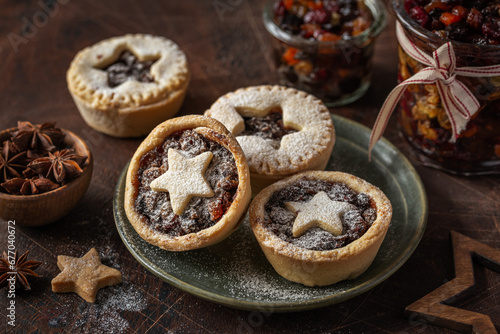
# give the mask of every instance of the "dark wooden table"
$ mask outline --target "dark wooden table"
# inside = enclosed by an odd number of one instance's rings
[[[157,278],[140,265],[126,249],[116,230],[112,209],[113,193],[120,173],[141,141],[109,138],[88,127],[80,116],[66,88],[65,72],[76,52],[105,38],[135,32],[163,35],[177,42],[188,56],[192,79],[181,114],[201,114],[221,95],[240,87],[277,82],[270,57],[269,38],[261,22],[262,1],[237,0],[191,1],[120,1],[78,0],[39,1],[1,0],[0,8],[0,128],[14,127],[20,119],[36,123],[51,121],[82,136],[90,145],[95,161],[92,182],[85,196],[70,214],[56,223],[40,228],[16,228],[16,246],[19,251],[30,250],[31,258],[44,262],[37,272],[43,277],[33,280],[31,293],[18,290],[16,297],[16,327],[7,326],[6,314],[7,300],[5,290],[0,291],[0,329],[20,333],[98,332],[155,333],[258,333],[322,333],[327,332],[350,333],[448,333],[452,331],[404,316],[405,307],[455,277],[449,231],[454,230],[500,250],[500,180],[499,176],[458,177],[421,166],[415,166],[425,185],[429,202],[428,225],[422,240],[411,258],[392,276],[372,290],[345,302],[311,311],[286,314],[273,314],[236,310],[206,301],[173,287]],[[96,304],[87,303],[75,294],[54,294],[49,283],[59,272],[55,262],[58,254],[81,256],[95,246],[106,264],[122,271],[123,284],[101,290]],[[397,53],[393,17],[379,39],[375,56],[375,68],[372,87],[360,101],[346,107],[331,109],[336,113],[371,127],[381,104],[396,82]],[[499,330],[500,326],[500,275],[477,264],[475,268],[477,287],[474,293],[454,301],[453,306],[489,315]],[[400,139],[394,117],[385,135],[408,156],[409,148]],[[7,224],[0,221],[0,251],[7,248]],[[43,9],[42,3],[49,3],[48,9]]]

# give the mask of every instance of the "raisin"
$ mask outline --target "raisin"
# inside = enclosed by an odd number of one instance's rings
[[[429,13],[430,18],[431,20],[430,25],[430,29],[436,30],[440,30],[445,29],[445,25],[439,20],[442,14],[443,14],[443,10],[439,8],[433,8]]]
[[[314,23],[323,24],[329,22],[330,18],[330,13],[328,12],[324,9],[317,9],[319,10],[315,10],[307,12],[303,17],[304,23]]]
[[[468,9],[462,6],[458,5],[453,7],[451,13],[459,17],[460,19],[460,20],[466,17],[468,12]]]
[[[436,9],[440,9],[442,12],[446,12],[449,11],[450,7],[450,6],[441,2],[437,2],[437,1],[435,2],[431,2],[424,7],[424,8],[429,14],[432,10]]]
[[[467,24],[472,28],[476,30],[480,30],[482,25],[483,18],[483,14],[478,10],[476,8],[472,8],[469,12],[466,19]]]
[[[370,198],[367,194],[363,193],[359,193],[356,197],[356,205],[362,209],[366,209],[366,208],[370,207]]]
[[[376,219],[377,215],[376,214],[376,210],[373,208],[367,208],[362,214],[363,218],[368,224],[372,224]]]
[[[216,221],[222,217],[224,213],[224,210],[222,202],[220,199],[217,200],[210,203],[209,202],[208,209],[210,214],[210,218],[212,221]]]
[[[493,39],[500,39],[500,20],[496,19],[498,20],[488,23],[484,23],[482,26],[482,31],[484,35],[488,38]]]
[[[330,73],[327,68],[320,68],[318,69],[317,69],[311,73],[311,79],[318,82],[321,81],[327,81],[331,74]]]
[[[458,23],[451,24],[446,27],[446,33],[448,38],[453,40],[462,42],[466,40],[468,33],[469,35],[469,30],[468,25],[464,22],[456,22]]]
[[[326,0],[322,2],[323,4],[323,8],[330,12],[338,12],[339,10],[339,5],[337,1]]]
[[[409,13],[411,17],[417,21],[422,27],[425,27],[427,24],[429,20],[429,16],[428,14],[422,7],[418,6],[412,8]]]
[[[404,5],[405,10],[409,13],[412,8],[419,6],[417,0],[405,0]]]
[[[238,176],[233,174],[232,174],[221,180],[217,185],[217,186],[227,191],[237,188],[239,183],[238,180]]]
[[[274,9],[274,13],[277,19],[281,20],[284,17],[286,9],[283,1],[279,1],[275,3],[273,9]]]
[[[357,10],[357,6],[356,6],[353,4],[348,4],[350,5],[342,6],[339,11],[342,16],[344,16],[344,20],[347,21],[351,21],[353,20],[360,15],[359,11]]]
[[[282,20],[281,27],[283,29],[292,33],[293,34],[297,34],[301,32],[300,25],[302,24],[302,20],[297,16],[286,11],[285,15]]]

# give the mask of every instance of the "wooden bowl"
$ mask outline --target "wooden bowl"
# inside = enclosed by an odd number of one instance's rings
[[[72,132],[64,129],[61,129],[66,135],[63,142],[74,147],[76,154],[87,156],[87,160],[82,168],[83,172],[80,176],[68,183],[54,190],[45,193],[33,195],[13,195],[0,192],[0,220],[11,221],[15,220],[16,226],[40,226],[55,222],[67,214],[77,203],[82,197],[86,191],[90,183],[93,167],[93,160],[91,152],[86,143],[79,137]],[[12,128],[0,132],[0,143],[9,138],[10,134],[18,129]]]

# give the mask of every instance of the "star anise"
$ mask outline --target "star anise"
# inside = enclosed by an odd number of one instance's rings
[[[4,147],[5,146],[7,146],[6,149],[8,149],[11,155],[15,155],[22,152],[22,151],[15,143],[10,140],[7,140],[3,142]]]
[[[60,142],[61,142],[65,135],[60,129],[55,127],[55,123],[43,123],[42,125],[36,126],[29,122],[25,121],[18,121],[18,131],[14,132],[12,140],[21,150],[25,150],[30,149],[38,151],[42,153],[53,151]]]
[[[21,177],[20,172],[26,168],[26,164],[23,164],[26,156],[26,152],[24,152],[13,154],[17,152],[17,149],[13,143],[9,141],[4,141],[2,149],[0,153],[0,182],[4,182],[11,178]]]
[[[14,178],[0,184],[5,190],[11,194],[16,195],[31,195],[43,193],[53,190],[59,187],[59,185],[46,178],[42,176],[30,178],[29,179],[19,178]]]
[[[6,252],[3,252],[3,258],[0,258],[0,288],[7,284],[7,280],[10,276],[14,276],[16,283],[20,283],[24,288],[26,290],[32,290],[27,279],[27,276],[39,277],[40,276],[33,271],[40,266],[41,262],[35,261],[27,261],[27,257],[30,251],[26,251],[22,256],[18,257],[18,253],[16,249],[14,256],[14,263],[12,266],[9,262]]]
[[[43,175],[47,178],[52,178],[59,183],[63,183],[68,180],[78,177],[83,171],[81,168],[87,157],[75,154],[73,149],[65,149],[52,153],[49,152],[47,156],[36,159],[29,163],[27,166],[39,174]]]

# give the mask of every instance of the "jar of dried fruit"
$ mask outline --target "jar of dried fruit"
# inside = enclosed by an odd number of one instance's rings
[[[409,85],[397,106],[398,118],[402,133],[416,150],[416,159],[425,165],[464,175],[500,172],[500,76],[469,77],[457,75],[456,80],[468,88],[479,103],[479,109],[470,119],[454,141],[451,122],[436,84],[427,84]],[[452,1],[436,0],[393,0],[393,8],[407,38],[426,54],[430,55],[445,43],[451,42],[456,58],[455,68],[492,66],[500,64],[500,4],[494,0],[478,2],[457,0]],[[408,54],[399,46],[399,82],[404,81],[426,67]]]
[[[273,38],[273,48],[277,73],[281,84],[293,87],[310,93],[321,99],[330,107],[343,105],[353,102],[362,96],[370,86],[373,62],[374,42],[385,26],[387,20],[385,7],[380,0],[315,0],[311,1],[301,0],[271,0],[266,3],[263,16],[264,24]]]

